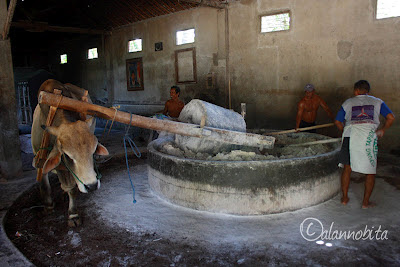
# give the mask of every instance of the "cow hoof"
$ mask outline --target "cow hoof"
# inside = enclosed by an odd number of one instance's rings
[[[71,227],[77,227],[81,225],[82,223],[80,218],[78,214],[71,214],[73,215],[69,215],[68,222],[68,226]]]

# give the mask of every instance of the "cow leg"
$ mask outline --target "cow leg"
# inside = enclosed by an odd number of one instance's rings
[[[76,210],[76,206],[75,199],[76,201],[76,196],[78,192],[77,188],[76,187],[74,188],[68,192],[69,198],[69,203],[68,216],[69,214],[68,221],[68,225],[71,227],[76,227],[80,225],[81,225],[81,220],[79,215]]]
[[[63,191],[67,192],[69,197],[68,219],[68,226],[71,227],[76,227],[80,225],[81,225],[81,220],[79,215],[77,212],[76,204],[75,202],[77,193],[76,183],[74,179],[70,174],[68,171],[57,171],[57,172]]]
[[[45,213],[50,213],[53,211],[54,207],[54,203],[51,197],[51,188],[48,177],[48,174],[43,174],[42,179],[40,183],[40,192],[42,200],[43,203],[45,207],[44,209]]]

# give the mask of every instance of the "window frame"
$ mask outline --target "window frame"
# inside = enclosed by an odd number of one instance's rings
[[[378,0],[375,0],[374,3],[374,9],[373,16],[374,20],[379,21],[381,21],[389,19],[400,19],[400,13],[398,16],[394,16],[382,18],[377,18],[378,8]]]
[[[127,43],[127,52],[130,53],[128,54],[135,53],[143,52],[143,39],[141,38],[137,38],[133,39],[130,39]],[[129,44],[131,41],[135,41],[136,40],[141,40],[141,50],[139,51],[129,51]]]
[[[68,63],[68,58],[67,53],[63,53],[63,54],[60,54],[60,64],[63,65]],[[63,63],[62,60],[62,56],[64,56],[65,54],[66,60],[67,61]]]
[[[283,9],[285,10],[281,10],[273,11],[263,14],[260,15],[258,19],[258,30],[259,34],[266,34],[277,33],[288,32],[292,30],[293,25],[293,21],[292,12],[288,9]],[[262,32],[262,18],[267,16],[271,16],[283,14],[287,14],[285,13],[289,14],[290,21],[289,22],[289,29],[287,30],[282,30],[266,32]]]
[[[89,60],[98,59],[99,57],[99,51],[97,47],[95,47],[87,49],[87,55],[86,53],[87,60]],[[91,58],[89,58],[89,51],[93,49],[96,49],[97,57]]]
[[[194,27],[190,27],[192,28],[181,29],[183,30],[177,30],[175,33],[175,45],[178,46],[193,44],[196,42],[196,28]],[[189,31],[189,30],[193,30],[194,31],[194,35],[193,42],[187,43],[178,44],[178,38],[177,36],[178,32],[182,32]]]

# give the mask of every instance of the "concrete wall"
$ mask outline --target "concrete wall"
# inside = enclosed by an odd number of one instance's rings
[[[148,105],[148,113],[159,111],[169,98],[170,87],[175,84],[175,50],[196,47],[197,83],[187,84],[178,84],[181,89],[181,99],[187,102],[194,98],[200,98],[207,99],[212,102],[218,102],[224,85],[224,76],[219,80],[217,89],[206,89],[206,77],[208,73],[213,72],[225,75],[224,44],[224,36],[219,34],[224,33],[224,12],[209,8],[198,8],[187,11],[152,19],[115,30],[112,35],[107,38],[106,49],[109,53],[107,60],[107,66],[110,88],[113,88],[112,103],[129,104],[133,112],[142,111],[137,105]],[[126,72],[126,59],[142,57],[143,63],[144,91],[127,91]],[[176,31],[189,29],[195,27],[195,43],[177,46],[175,38]],[[128,53],[127,45],[129,40],[141,38],[143,42],[143,52]],[[163,51],[155,51],[155,45],[158,41],[163,43]],[[221,45],[223,54],[221,52]]]
[[[392,18],[380,20],[374,19],[376,0],[323,0],[319,1],[305,0],[243,0],[230,6],[229,12],[230,30],[230,60],[233,106],[237,111],[241,102],[246,102],[248,109],[248,127],[294,128],[297,104],[303,93],[304,84],[312,83],[316,86],[318,95],[322,95],[335,114],[340,108],[340,104],[351,95],[354,82],[361,79],[367,79],[372,86],[371,94],[384,100],[395,114],[400,114],[399,66],[400,58],[400,18]],[[291,30],[272,33],[260,33],[260,16],[279,11],[287,11],[291,12]],[[384,147],[388,148],[399,147],[400,126],[398,119],[383,140]],[[328,116],[321,110],[317,119],[317,123],[329,122]],[[332,128],[329,133],[333,135],[338,133]]]
[[[3,40],[2,31],[4,29],[5,19],[7,16],[7,6],[5,0],[0,0],[0,27],[1,31],[0,38],[0,176],[10,179],[14,178],[21,173],[22,169],[21,157],[19,149],[14,149],[20,147],[20,142],[18,136],[18,130],[14,84],[11,51],[11,47],[9,39]]]

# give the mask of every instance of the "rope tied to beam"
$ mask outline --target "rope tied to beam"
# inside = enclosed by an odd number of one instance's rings
[[[141,153],[138,148],[134,142],[129,136],[129,131],[132,120],[132,113],[130,113],[130,123],[129,123],[127,128],[123,139],[124,145],[125,157],[128,174],[132,190],[133,196],[133,203],[136,203],[135,194],[135,189],[130,173],[128,158],[127,145],[127,141],[136,157],[139,158],[141,157]]]

